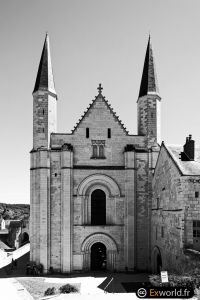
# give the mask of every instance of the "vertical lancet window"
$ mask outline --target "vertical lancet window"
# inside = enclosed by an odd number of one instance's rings
[[[111,138],[111,128],[108,128],[108,138]]]
[[[86,128],[86,138],[89,138],[89,128]]]

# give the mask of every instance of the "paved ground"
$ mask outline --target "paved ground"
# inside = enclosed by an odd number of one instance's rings
[[[74,295],[70,294],[71,298],[79,298],[83,299],[86,297],[87,299],[95,297],[97,299],[102,296],[108,299],[112,298],[114,294],[112,293],[126,293],[125,289],[123,287],[122,282],[143,281],[147,281],[147,275],[143,274],[131,274],[103,273],[95,272],[97,273],[79,274],[75,274],[67,276],[59,275],[52,275],[44,278],[46,282],[57,283],[81,283],[81,295]],[[0,289],[1,293],[0,300],[7,300],[11,299],[14,300],[25,299],[29,300],[33,298],[27,292],[23,286],[18,283],[17,278],[26,276],[26,265],[29,260],[29,252],[16,260],[16,266],[11,264],[0,269]],[[61,295],[56,297],[56,299],[67,299],[65,298],[70,296],[68,295]],[[131,299],[136,298],[135,294],[129,294]],[[116,294],[115,294],[115,300],[117,296]],[[107,293],[104,292],[106,289]],[[122,294],[118,294],[119,296]]]
[[[102,299],[109,300],[120,300],[126,297],[126,300],[134,300],[138,299],[135,293],[126,293],[124,288],[123,283],[128,283],[132,285],[137,282],[148,282],[148,274],[136,274],[114,273],[113,274],[107,273],[98,273],[79,274],[75,274],[67,276],[61,275],[55,275],[44,277],[46,282],[53,283],[81,283],[81,289],[79,294],[62,294],[50,299],[61,300],[66,300],[70,298],[72,299],[87,300],[98,300]],[[30,294],[26,290],[17,280],[17,278],[24,277],[26,276],[26,265],[29,260],[29,252],[23,256],[17,259],[17,266],[13,267],[10,265],[1,269],[0,270],[0,300],[34,300]],[[104,292],[105,289],[108,292]]]
[[[68,276],[60,275],[55,275],[44,277],[46,282],[53,283],[81,283],[81,289],[79,294],[63,294],[59,295],[52,299],[58,300],[75,299],[84,300],[82,299],[93,300],[99,300],[103,298],[106,300],[121,300],[124,296],[127,300],[131,299],[132,300],[138,299],[135,293],[126,293],[123,283],[129,283],[129,286],[138,282],[148,282],[148,274],[138,274],[112,273],[114,274],[107,273],[103,273],[95,272],[97,273],[79,274],[73,274]],[[28,253],[17,259],[17,265],[15,266],[9,265],[5,267],[0,269],[0,300],[33,300],[33,298],[26,290],[17,280],[17,278],[24,277],[26,276],[26,265],[29,260],[29,253]],[[105,289],[108,292],[104,292]]]

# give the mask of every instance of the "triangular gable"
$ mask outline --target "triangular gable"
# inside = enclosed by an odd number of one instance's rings
[[[164,149],[167,153],[170,158],[173,162],[180,174],[180,175],[184,175],[180,167],[180,166],[176,160],[171,152],[164,143],[165,142],[162,142],[159,153],[156,164],[155,169],[154,175],[156,172],[157,166],[160,159],[161,153],[163,150]]]
[[[95,98],[84,113],[76,124],[76,125],[72,131],[72,135],[78,129],[80,125],[86,117],[87,117],[97,101],[100,100],[104,103],[105,103],[106,107],[107,107],[111,114],[118,123],[119,125],[127,136],[128,134],[128,130],[127,132],[126,128],[122,122],[116,114],[111,106],[102,94],[97,95]]]

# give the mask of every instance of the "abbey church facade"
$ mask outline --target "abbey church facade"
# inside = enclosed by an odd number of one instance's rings
[[[136,135],[129,134],[103,94],[103,87],[99,84],[97,95],[71,133],[57,133],[57,105],[62,105],[62,101],[58,101],[53,78],[48,34],[45,40],[33,94],[33,147],[31,151],[31,253],[31,261],[42,264],[46,273],[50,269],[65,273],[77,271],[102,270],[118,271],[151,270],[151,233],[152,179],[160,148],[160,107],[161,99],[159,95],[152,47],[150,37],[148,42],[139,94],[137,101],[138,119],[138,131]]]

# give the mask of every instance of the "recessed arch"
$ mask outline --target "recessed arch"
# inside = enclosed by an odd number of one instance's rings
[[[87,237],[83,242],[81,246],[81,251],[83,255],[83,268],[84,270],[88,270],[92,267],[91,263],[92,249],[93,245],[98,244],[102,244],[105,246],[106,252],[106,256],[105,254],[106,260],[106,269],[112,271],[116,269],[116,268],[117,246],[115,242],[109,235],[102,233],[96,233]]]
[[[95,185],[100,185],[105,186],[108,190],[110,195],[115,196],[120,196],[120,190],[118,184],[110,177],[106,175],[100,174],[94,174],[89,176],[82,181],[78,187],[77,194],[80,196],[84,196],[89,195],[90,191],[91,188]]]
[[[108,251],[116,251],[117,253],[117,246],[115,242],[109,235],[101,233],[96,233],[87,237],[83,242],[81,246],[81,251],[84,252],[90,252],[91,250],[92,245],[98,242],[99,242],[103,243]]]

